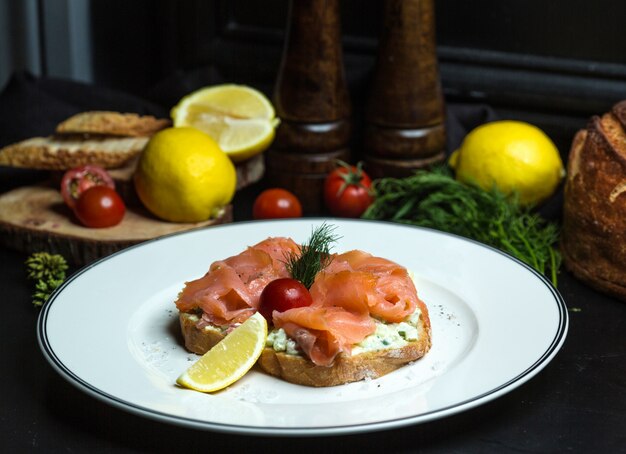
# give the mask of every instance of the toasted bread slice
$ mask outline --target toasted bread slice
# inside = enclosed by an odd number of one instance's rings
[[[171,121],[166,119],[158,119],[152,116],[142,116],[132,113],[123,113],[107,111],[90,111],[77,114],[64,121],[57,126],[56,131],[59,134],[74,134],[97,135],[119,136],[126,137],[148,137],[159,131],[171,125]]]
[[[382,376],[424,356],[431,347],[431,335],[430,328],[425,325],[421,316],[417,324],[418,336],[417,340],[398,348],[392,348],[381,350],[371,350],[351,355],[340,354],[331,367],[317,366],[305,357],[276,351],[270,347],[265,348],[257,363],[258,367],[270,374],[295,384],[317,387],[325,387],[338,385],[366,379],[372,379]],[[211,327],[200,329],[196,326],[198,319],[190,314],[181,312],[178,317],[187,350],[202,355],[220,341],[225,335],[220,329]]]
[[[99,165],[105,168],[116,168],[122,166],[133,157],[138,156],[148,141],[148,137],[93,138],[83,140],[72,137],[65,139],[57,137],[35,137],[8,146],[0,149],[0,165],[37,169],[52,170],[64,170],[87,164]]]

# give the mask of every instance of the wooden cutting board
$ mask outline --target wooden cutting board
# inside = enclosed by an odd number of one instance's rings
[[[57,188],[43,185],[18,188],[0,195],[0,243],[6,247],[28,253],[43,251],[62,254],[71,264],[84,265],[131,245],[169,234],[225,223],[232,221],[232,206],[228,206],[222,216],[216,219],[198,223],[172,223],[158,220],[142,207],[129,205],[123,221],[115,227],[97,229],[87,228],[79,224],[69,209],[65,205]]]

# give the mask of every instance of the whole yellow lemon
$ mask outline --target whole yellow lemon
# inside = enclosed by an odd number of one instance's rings
[[[555,192],[564,175],[564,167],[557,148],[547,135],[537,127],[524,122],[507,120],[487,123],[472,130],[465,138],[460,148],[454,152],[450,158],[449,164],[455,170],[457,180],[478,186],[488,191],[495,186],[507,195],[516,192],[522,205],[533,206],[543,201]]]
[[[159,218],[174,222],[200,222],[218,216],[224,207],[232,200],[236,186],[236,174],[234,166],[228,157],[220,148],[215,141],[206,134],[193,128],[169,128],[159,132],[152,137],[141,154],[134,176],[134,183],[137,194],[146,208]]]

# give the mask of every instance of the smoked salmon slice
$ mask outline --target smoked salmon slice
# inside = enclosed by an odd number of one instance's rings
[[[311,306],[291,309],[281,313],[275,312],[273,318],[275,327],[284,329],[287,335],[293,339],[314,364],[322,366],[331,366],[339,353],[343,352],[350,354],[352,345],[356,344],[375,331],[376,326],[372,318],[365,314],[356,314],[339,307]]]
[[[286,254],[298,252],[300,247],[291,239],[279,237],[280,238],[269,238],[249,248],[237,255],[212,263],[207,273],[199,279],[185,283],[185,286],[178,296],[176,307],[183,312],[192,312],[198,309],[202,309],[204,321],[221,326],[225,326],[244,321],[258,309],[260,293],[270,281],[283,277],[289,277],[285,266]]]
[[[273,322],[275,327],[284,329],[288,336],[293,338],[307,356],[317,365],[330,366],[338,354],[342,352],[349,354],[352,346],[374,332],[376,327],[368,309],[368,294],[374,290],[375,281],[369,274],[343,270],[336,273],[319,273],[310,290],[313,301],[312,306],[290,309],[281,313],[273,311]]]
[[[329,265],[317,275],[310,289],[313,304],[308,307],[291,309],[280,313],[274,311],[273,320],[275,326],[284,329],[288,336],[294,339],[306,355],[317,365],[328,366],[332,365],[337,355],[342,352],[349,354],[353,345],[360,342],[375,331],[376,326],[372,316],[390,323],[400,322],[413,313],[418,305],[425,310],[425,306],[419,299],[413,282],[405,268],[389,260],[374,256],[362,251],[355,250],[335,256]]]
[[[366,273],[375,280],[374,288],[368,289],[368,305],[370,314],[389,323],[398,323],[414,312],[420,301],[413,282],[406,269],[392,261],[372,255],[362,251],[354,250],[336,256],[326,269],[319,274],[335,273],[339,271],[346,271]],[[338,293],[336,297],[342,297]],[[331,300],[330,304],[334,304]]]

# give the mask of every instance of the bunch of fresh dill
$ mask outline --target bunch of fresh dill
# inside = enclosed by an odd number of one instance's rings
[[[519,205],[516,197],[510,197],[495,189],[488,191],[456,181],[447,167],[438,167],[431,171],[421,170],[406,178],[383,178],[374,182],[376,197],[375,201],[361,217],[369,219],[382,219],[437,229],[470,238],[492,246],[509,253],[549,277],[555,286],[557,282],[557,275],[561,260],[560,252],[554,247],[559,235],[558,225],[547,222],[537,214]]]
[[[299,253],[292,253],[288,255],[286,262],[286,267],[292,278],[301,282],[307,289],[311,287],[318,272],[325,268],[332,259],[331,252],[332,245],[340,238],[333,233],[336,227],[323,223],[322,225],[314,229],[309,239],[301,245]]]
[[[42,306],[57,287],[62,284],[66,277],[66,271],[68,267],[66,260],[60,255],[43,252],[35,252],[26,260],[27,272],[27,277],[35,282],[35,292],[33,295],[33,304],[36,306]]]

